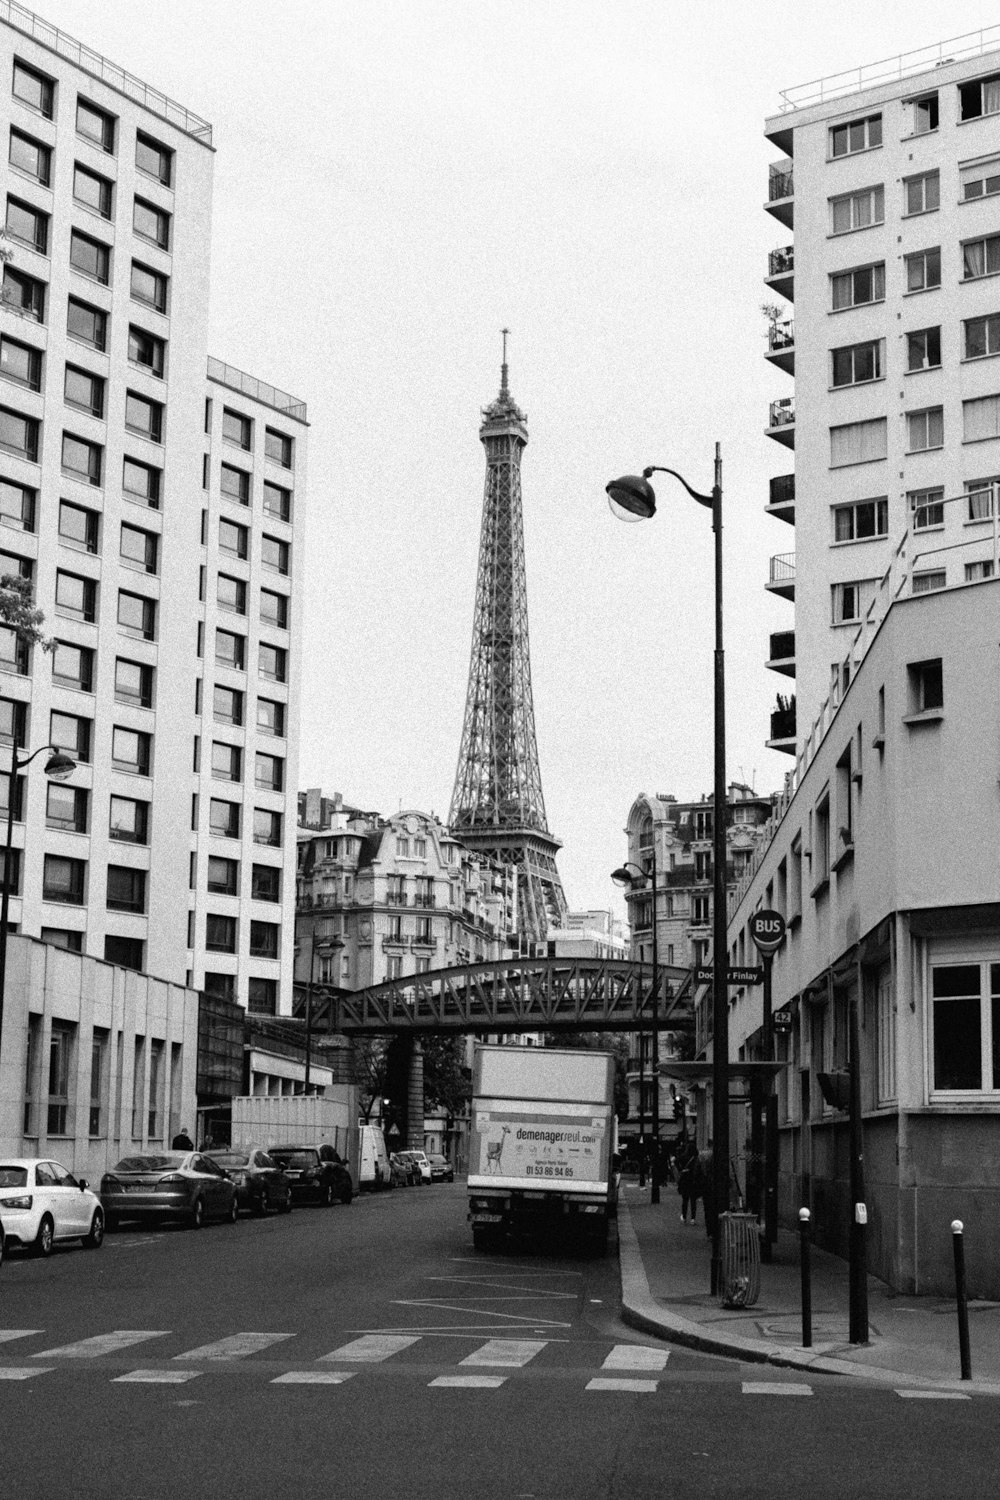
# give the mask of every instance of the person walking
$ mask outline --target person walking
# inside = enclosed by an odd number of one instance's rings
[[[699,1193],[696,1177],[697,1154],[693,1147],[678,1156],[678,1192],[681,1198],[681,1212],[680,1217],[682,1223],[695,1223]]]
[[[182,1126],[180,1130],[173,1138],[171,1145],[173,1150],[192,1151],[194,1148],[194,1143],[189,1135],[185,1126]]]

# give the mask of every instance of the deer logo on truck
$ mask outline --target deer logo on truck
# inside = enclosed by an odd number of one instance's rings
[[[509,1126],[503,1125],[499,1139],[491,1143],[487,1143],[486,1156],[487,1170],[490,1175],[496,1175],[500,1172],[501,1159],[506,1137],[509,1133]]]

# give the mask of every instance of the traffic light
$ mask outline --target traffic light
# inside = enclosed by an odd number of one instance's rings
[[[686,1099],[681,1095],[675,1092],[673,1104],[673,1113],[675,1121],[683,1120],[685,1118],[686,1106]]]

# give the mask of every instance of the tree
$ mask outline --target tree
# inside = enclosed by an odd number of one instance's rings
[[[55,643],[53,639],[45,637],[41,627],[44,621],[44,613],[34,605],[31,581],[18,575],[6,573],[0,576],[0,621],[13,629],[18,638],[28,644],[39,644],[45,652],[53,650]]]
[[[457,1036],[431,1035],[421,1039],[423,1058],[424,1098],[426,1107],[442,1109],[451,1115],[462,1113],[471,1096],[471,1078],[469,1069],[463,1063],[463,1039]]]
[[[352,1042],[354,1077],[359,1089],[359,1105],[364,1121],[369,1122],[375,1101],[386,1093],[388,1038],[379,1036],[355,1037]]]

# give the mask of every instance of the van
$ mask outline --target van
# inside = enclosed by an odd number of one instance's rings
[[[359,1190],[373,1190],[387,1189],[391,1183],[391,1168],[381,1126],[362,1123],[360,1127],[359,1172]]]

